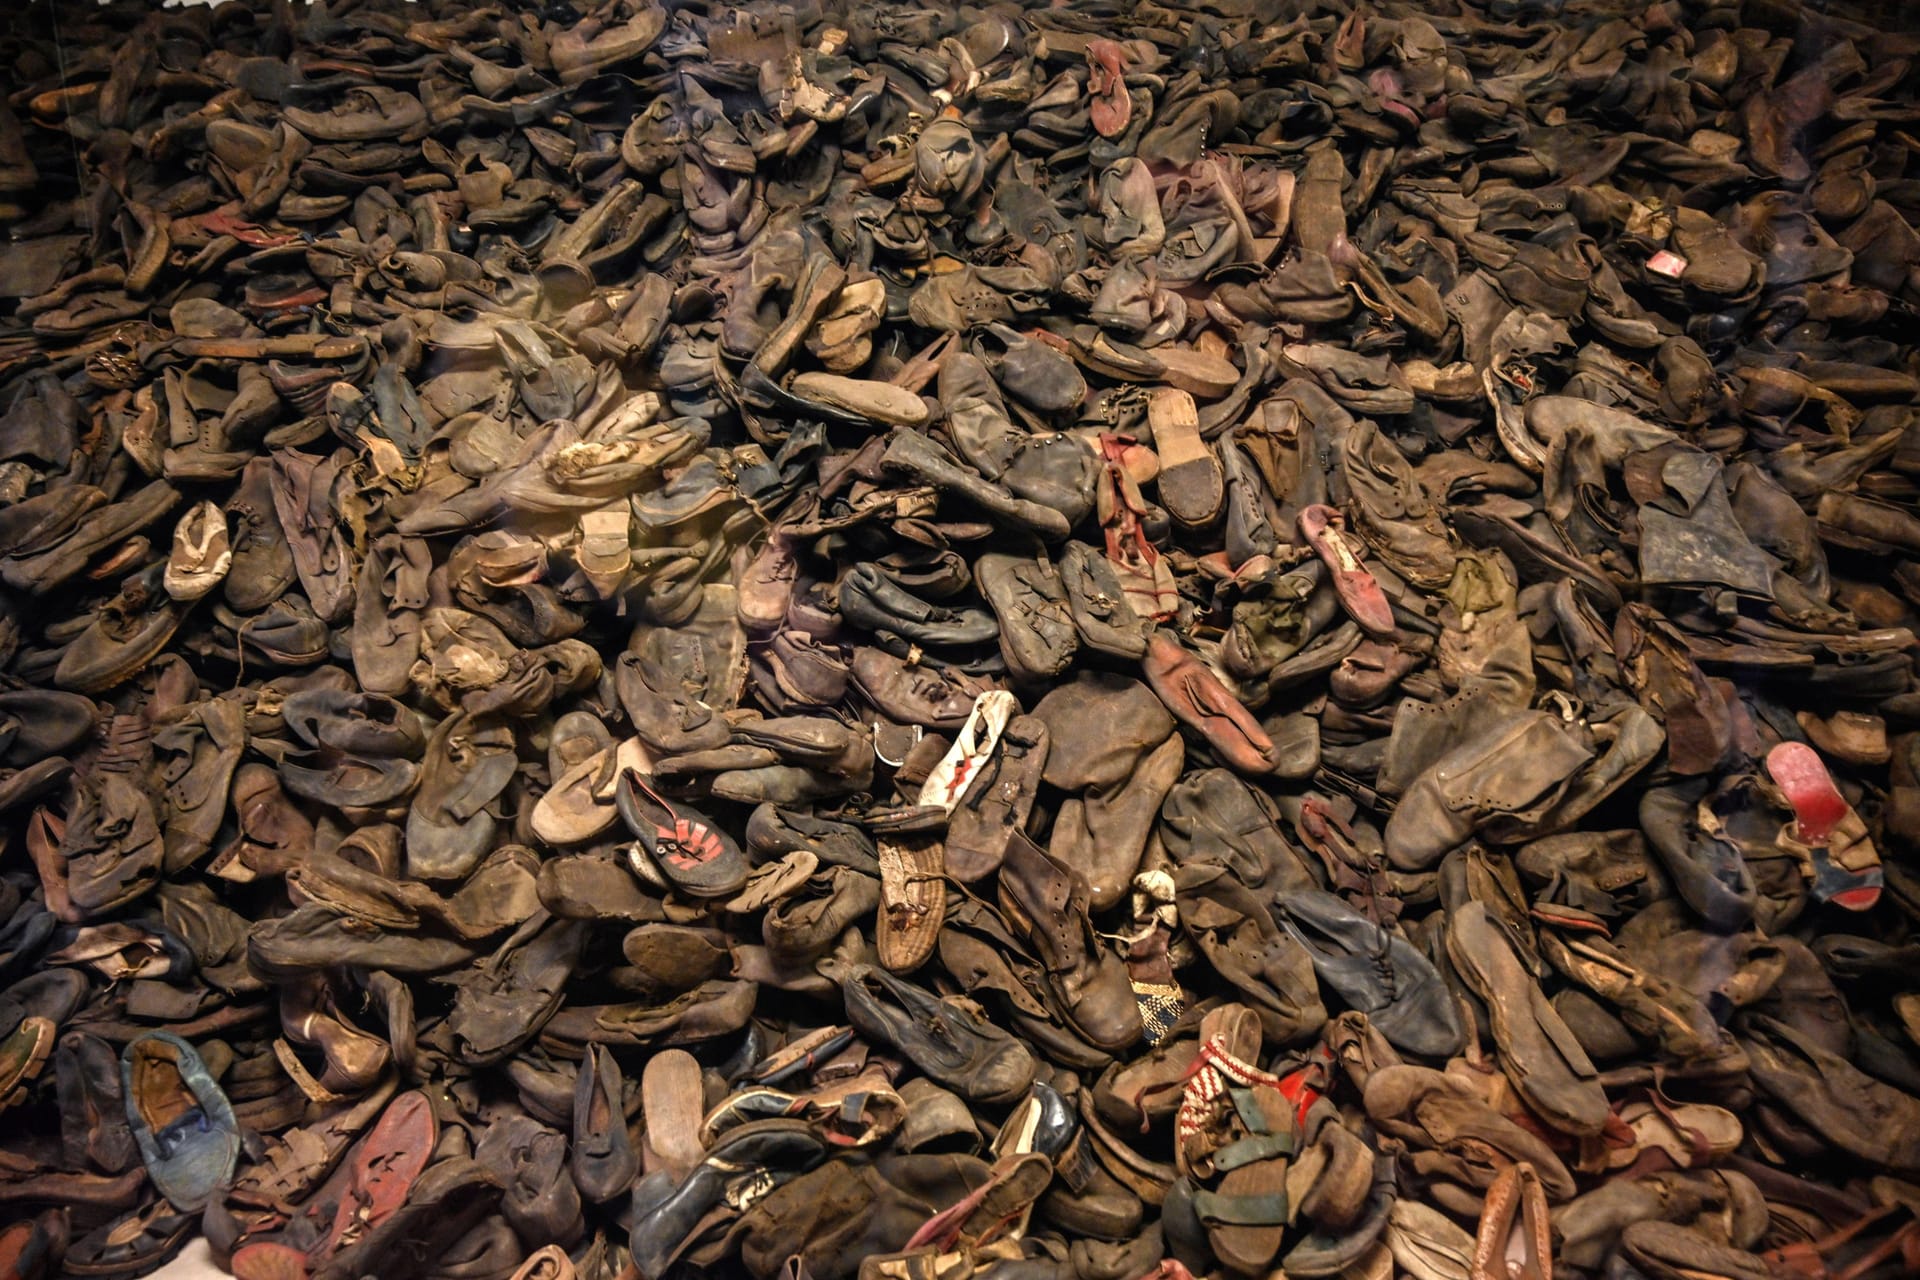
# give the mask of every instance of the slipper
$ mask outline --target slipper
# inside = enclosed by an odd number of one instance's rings
[[[1050,1184],[1055,1173],[1052,1160],[1040,1152],[1030,1152],[1000,1157],[991,1168],[989,1179],[947,1208],[927,1220],[907,1242],[907,1250],[933,1248],[937,1250],[972,1249],[990,1245],[997,1240],[1019,1237],[1034,1203]]]
[[[364,1130],[384,1112],[397,1091],[398,1080],[390,1075],[366,1096],[312,1124],[292,1128],[275,1137],[266,1138],[266,1157],[250,1165],[237,1177],[228,1193],[229,1202],[269,1209],[302,1201],[321,1180],[329,1176]]]
[[[1348,613],[1361,628],[1377,639],[1390,639],[1397,630],[1391,608],[1373,575],[1363,566],[1357,544],[1346,534],[1344,517],[1334,508],[1320,503],[1302,508],[1298,516],[1298,530],[1331,571],[1337,595]]]
[[[618,1063],[605,1043],[590,1046],[576,1075],[572,1125],[571,1166],[573,1179],[584,1198],[600,1205],[626,1192],[640,1172],[640,1155],[633,1150],[625,1108],[626,1088]]]
[[[414,1089],[396,1097],[344,1167],[347,1175],[334,1219],[323,1244],[309,1255],[315,1262],[356,1241],[368,1228],[401,1209],[432,1157],[438,1138],[438,1122],[426,1093]],[[319,1203],[326,1203],[324,1191]]]

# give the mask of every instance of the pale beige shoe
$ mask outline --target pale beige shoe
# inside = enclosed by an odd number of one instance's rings
[[[852,378],[830,373],[810,371],[794,375],[788,389],[796,396],[864,417],[873,422],[889,426],[919,427],[927,423],[932,415],[925,401],[918,395],[889,383]]]
[[[1607,1156],[1608,1168],[1627,1168],[1646,1152],[1655,1148],[1665,1152],[1680,1169],[1712,1164],[1737,1149],[1745,1134],[1739,1116],[1723,1108],[1706,1103],[1669,1103],[1658,1107],[1650,1099],[1626,1104],[1618,1116],[1635,1135],[1632,1145],[1612,1149]]]
[[[871,335],[884,317],[886,297],[884,283],[876,277],[850,282],[841,288],[835,299],[804,340],[807,348],[832,374],[851,375],[866,365],[871,357],[873,348]]]
[[[207,499],[191,507],[175,527],[171,552],[163,572],[163,585],[169,596],[183,602],[198,600],[219,585],[228,573],[232,560],[230,537],[225,514],[215,502]]]
[[[533,833],[556,848],[581,843],[609,830],[620,819],[615,797],[617,781],[623,769],[631,768],[651,776],[657,764],[648,748],[636,736],[573,763],[557,776],[535,805],[529,818]]]
[[[610,599],[617,593],[632,567],[631,529],[632,515],[629,503],[624,499],[584,514],[579,518],[579,541],[574,554],[581,574],[601,600]]]

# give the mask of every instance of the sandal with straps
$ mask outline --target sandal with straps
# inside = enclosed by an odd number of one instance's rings
[[[1764,763],[1769,779],[1795,814],[1795,820],[1782,828],[1778,845],[1799,858],[1806,869],[1814,898],[1854,912],[1868,910],[1878,902],[1884,882],[1879,856],[1864,822],[1839,791],[1819,754],[1801,742],[1782,742],[1769,752]]]
[[[1298,1143],[1303,1112],[1318,1097],[1329,1062],[1321,1056],[1283,1079],[1252,1065],[1261,1048],[1260,1022],[1253,1010],[1233,1003],[1211,1012],[1202,1023],[1200,1048],[1190,1068],[1176,1122],[1176,1165],[1182,1176],[1169,1191],[1165,1211],[1170,1240],[1197,1254],[1202,1234],[1211,1253],[1230,1270],[1249,1275],[1266,1275],[1278,1255],[1290,1213],[1286,1185],[1287,1168]]]
[[[1907,1263],[1909,1275],[1920,1256],[1920,1219],[1912,1218],[1874,1245],[1836,1267],[1834,1255],[1854,1242],[1865,1230],[1897,1214],[1904,1206],[1892,1203],[1867,1212],[1850,1223],[1817,1240],[1793,1242],[1764,1252],[1761,1257],[1781,1274],[1812,1280],[1857,1280],[1897,1255]]]

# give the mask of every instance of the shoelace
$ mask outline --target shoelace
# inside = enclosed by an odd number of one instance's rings
[[[1386,998],[1389,1003],[1397,997],[1397,973],[1388,958],[1389,937],[1379,952],[1369,957],[1372,967],[1384,990]]]

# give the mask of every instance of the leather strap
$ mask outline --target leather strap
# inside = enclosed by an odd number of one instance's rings
[[[1262,1161],[1291,1156],[1296,1150],[1292,1133],[1270,1133],[1241,1139],[1226,1145],[1213,1153],[1211,1162],[1214,1169],[1224,1172]]]
[[[283,1038],[276,1038],[272,1045],[273,1052],[283,1068],[303,1094],[316,1103],[328,1105],[346,1100],[344,1096],[334,1092],[320,1083],[297,1057],[290,1043]]]
[[[1205,1190],[1196,1190],[1192,1197],[1193,1210],[1201,1222],[1208,1225],[1284,1227],[1288,1217],[1288,1199],[1284,1190],[1261,1195],[1244,1195],[1228,1196]]]
[[[1242,1125],[1251,1134],[1266,1134],[1271,1132],[1263,1110],[1256,1098],[1253,1089],[1249,1087],[1231,1085],[1227,1088],[1229,1096]]]

